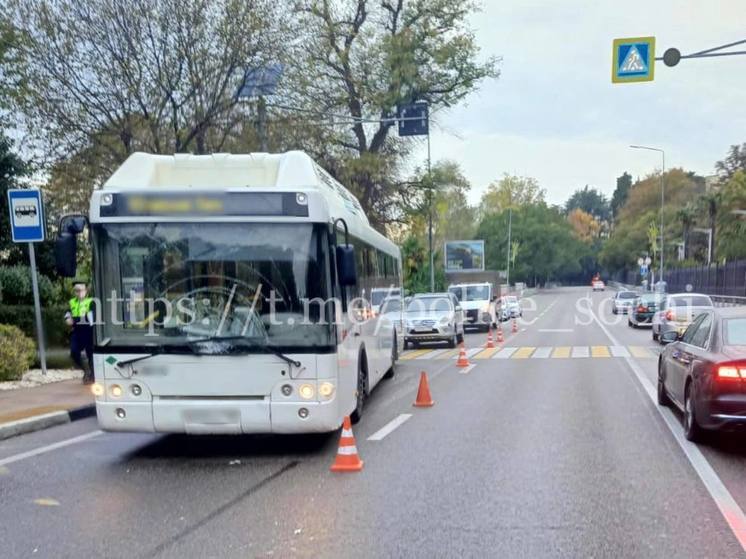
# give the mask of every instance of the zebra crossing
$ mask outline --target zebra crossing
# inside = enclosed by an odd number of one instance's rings
[[[467,358],[476,360],[495,359],[599,359],[632,357],[638,359],[657,359],[660,350],[652,347],[634,345],[630,346],[617,346],[596,345],[592,346],[510,346],[491,348],[482,347],[466,349]],[[458,359],[459,349],[417,349],[404,352],[399,359],[404,361],[411,360],[433,360]]]

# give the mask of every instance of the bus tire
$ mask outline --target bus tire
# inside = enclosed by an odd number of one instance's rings
[[[359,359],[357,380],[356,399],[356,406],[350,417],[353,424],[355,424],[359,422],[363,414],[367,389],[367,359],[363,350],[360,355]]]

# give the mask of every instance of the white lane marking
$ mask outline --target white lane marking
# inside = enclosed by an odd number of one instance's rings
[[[623,357],[635,375],[642,388],[651,400],[694,469],[702,481],[744,551],[746,551],[746,516],[742,510],[696,444],[690,442],[685,439],[681,425],[670,409],[662,407],[657,404],[657,394],[655,389],[635,360],[630,357]],[[614,345],[620,345],[614,337],[598,318],[593,310],[590,310],[595,321]]]
[[[590,355],[589,348],[586,346],[572,346],[571,358],[588,358]]]
[[[103,431],[98,430],[68,439],[37,448],[33,450],[17,454],[0,460],[0,466],[4,466],[29,458],[33,457],[75,444],[88,440],[103,434]]]
[[[534,352],[531,357],[532,358],[536,359],[536,358],[540,359],[549,358],[553,347],[538,347]]]
[[[538,329],[538,332],[543,333],[570,333],[574,332],[574,330],[570,328],[557,328],[553,329],[551,328],[547,328],[545,329]]]
[[[468,366],[464,368],[459,368],[459,373],[464,374],[468,374],[476,365],[477,364],[473,363]]]
[[[467,357],[471,357],[484,350],[484,348],[483,347],[480,347],[476,348],[468,349],[466,352]]]
[[[610,350],[613,357],[631,357],[629,350],[624,346],[619,346],[615,345],[610,347]]]
[[[514,352],[518,350],[518,347],[505,347],[497,352],[493,357],[493,359],[509,359]]]
[[[380,441],[412,417],[412,414],[400,414],[400,415],[388,423],[383,427],[370,436],[367,440],[372,441]]]

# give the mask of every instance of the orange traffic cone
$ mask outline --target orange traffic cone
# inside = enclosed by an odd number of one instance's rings
[[[345,416],[337,455],[335,461],[329,470],[336,472],[348,472],[361,471],[363,467],[363,461],[359,458],[349,416]]]
[[[491,348],[495,348],[495,346],[492,333],[492,326],[490,325],[488,330],[488,334],[486,346],[485,347],[489,349]]]
[[[500,323],[497,328],[497,340],[498,344],[503,344],[504,342],[503,332],[502,330],[502,326]]]
[[[517,321],[515,318],[513,318],[512,323],[512,327],[511,331],[512,333],[516,333],[518,332]]]
[[[434,405],[434,402],[431,397],[427,375],[424,371],[422,371],[417,395],[416,400],[413,404],[413,406],[418,407],[430,407]]]
[[[465,348],[463,342],[460,347],[459,357],[457,361],[456,366],[460,368],[465,368],[470,366],[470,364],[467,357]]]

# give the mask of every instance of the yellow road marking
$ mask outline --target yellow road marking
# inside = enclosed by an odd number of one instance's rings
[[[516,352],[514,352],[511,358],[516,359],[524,359],[529,358],[535,349],[535,347],[528,346],[524,346],[519,348]]]
[[[632,355],[637,358],[655,358],[651,351],[647,348],[643,346],[629,346],[629,349]]]
[[[435,359],[449,359],[458,355],[459,353],[459,349],[454,349],[445,352],[437,356]]]
[[[432,351],[432,349],[421,349],[419,350],[415,350],[404,354],[400,359],[403,360],[409,360],[418,358]]]
[[[500,350],[499,346],[494,348],[487,348],[473,356],[474,359],[488,359],[492,357],[496,352]]]
[[[33,502],[38,505],[43,506],[58,506],[60,505],[59,501],[56,500],[51,498],[38,498],[40,499],[35,499]]]
[[[571,347],[567,346],[560,346],[555,348],[551,356],[553,358],[569,358],[571,351]]]
[[[591,356],[595,358],[603,358],[610,357],[610,353],[607,346],[591,346]]]

